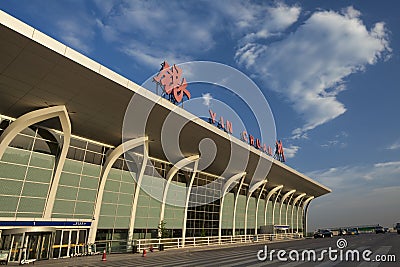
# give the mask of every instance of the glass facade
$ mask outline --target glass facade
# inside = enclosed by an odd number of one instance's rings
[[[160,220],[161,200],[166,183],[166,176],[174,165],[161,160],[150,158],[147,163],[139,190],[137,190],[137,167],[135,162],[143,162],[143,156],[134,153],[130,160],[121,156],[113,165],[105,183],[95,241],[100,245],[109,242],[113,251],[126,250],[130,226],[134,224],[133,239],[158,237]],[[61,151],[63,136],[59,131],[32,126],[19,133],[11,143],[0,160],[0,218],[19,219],[43,219],[50,188],[58,162],[58,158]],[[112,147],[104,144],[82,138],[72,137],[57,189],[51,218],[57,220],[72,220],[90,222],[94,219],[94,212],[103,166]],[[186,225],[186,237],[218,236],[221,205],[220,193],[224,180],[217,176],[202,172],[192,173],[192,166],[188,165],[173,176],[166,197],[164,221],[169,237],[182,237],[185,207],[189,184],[194,178],[189,200]],[[249,186],[243,183],[238,193],[238,183],[225,195],[222,213],[222,235],[233,235],[233,222],[235,222],[236,235],[244,234],[247,195]],[[89,234],[89,226],[77,229],[65,227],[58,228],[54,235],[42,239],[50,244],[52,249],[45,257],[63,257],[83,250]],[[248,200],[247,223],[247,234],[254,234],[257,220],[257,227],[263,226],[265,221],[265,200],[268,190],[257,189]],[[276,195],[267,203],[266,224],[279,224],[279,197],[275,210],[275,220],[272,222],[272,210]],[[0,135],[11,122],[3,119],[0,124]],[[132,214],[134,207],[135,192],[139,193],[136,208],[136,214]],[[286,221],[286,204],[283,203],[282,222]],[[296,223],[298,207],[294,207],[294,223]],[[288,223],[291,224],[291,205],[289,205]],[[261,193],[257,213],[256,208],[257,200]],[[302,228],[302,220],[300,216],[298,228]],[[236,215],[233,219],[236,200]],[[130,171],[127,165],[135,167]]]

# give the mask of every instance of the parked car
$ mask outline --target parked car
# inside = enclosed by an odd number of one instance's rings
[[[340,236],[346,235],[347,234],[347,230],[345,229],[339,229],[338,234]]]
[[[325,229],[320,229],[314,233],[314,238],[318,238],[333,237],[333,233],[329,230]]]
[[[395,229],[396,229],[398,234],[400,234],[400,223],[397,223]]]
[[[355,228],[350,228],[346,230],[346,235],[358,235],[359,233],[357,229]]]
[[[376,234],[381,233],[385,233],[385,231],[383,227],[382,226],[378,226],[375,228],[375,232]]]

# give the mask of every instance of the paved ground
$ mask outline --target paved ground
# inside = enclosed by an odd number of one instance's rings
[[[311,239],[273,243],[258,243],[249,245],[235,246],[220,248],[181,249],[149,253],[144,258],[139,254],[119,254],[107,255],[107,262],[101,262],[101,256],[95,256],[66,259],[51,260],[36,262],[35,266],[104,266],[163,266],[168,267],[191,266],[233,266],[237,267],[246,266],[344,266],[400,266],[400,235],[393,233],[388,233],[384,234],[362,234],[358,236],[344,236],[348,246],[340,250],[337,248],[337,240],[342,237],[338,237],[319,239]],[[322,254],[325,256],[323,261],[312,262],[302,261],[290,261],[289,256],[295,257],[296,253],[291,250],[296,250],[299,254],[299,258],[304,253],[307,260],[308,250],[312,249],[316,251],[316,257],[319,258],[323,250],[330,248],[339,252],[332,252],[332,256],[340,257],[340,251],[343,253],[343,259],[345,259],[346,251],[351,250],[359,250],[361,261],[357,262],[333,261],[329,261],[328,253]],[[362,252],[366,250],[371,250],[373,254],[367,255],[371,260],[375,260],[375,255],[395,255],[397,262],[385,262],[385,263],[373,261],[369,262],[362,261]],[[272,261],[268,258],[264,261],[258,260],[257,255],[258,251],[265,249],[266,244],[268,252],[275,250]],[[287,262],[278,261],[277,256],[278,250],[285,250],[285,255],[281,254],[282,257],[289,258]],[[261,258],[264,253],[260,253]],[[348,258],[352,258],[350,254]]]

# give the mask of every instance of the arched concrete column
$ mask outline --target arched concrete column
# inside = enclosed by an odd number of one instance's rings
[[[180,169],[189,164],[195,162],[199,160],[199,155],[194,155],[183,159],[177,162],[170,170],[167,175],[166,179],[167,181],[164,188],[162,201],[161,206],[160,217],[159,224],[161,224],[164,219],[166,201],[168,190],[173,177]],[[161,234],[160,232],[159,235]]]
[[[140,137],[125,142],[121,144],[112,151],[107,157],[101,172],[100,182],[96,198],[93,219],[89,233],[88,242],[90,244],[94,243],[95,239],[100,216],[100,213],[104,190],[107,179],[112,166],[119,157],[124,153],[130,150],[140,146],[145,145],[148,140],[148,137]],[[144,159],[140,170],[137,178],[136,192],[140,186],[141,181],[147,162],[147,150],[145,146],[144,153]],[[132,205],[136,205],[138,201],[134,201]],[[137,195],[135,191],[134,198],[137,198],[138,193]],[[132,212],[131,215],[131,220],[130,225],[132,222]],[[132,230],[133,234],[133,228],[128,230]]]
[[[264,183],[258,196],[256,204],[255,219],[255,235],[259,234],[258,233],[258,211],[260,199],[265,188],[267,183]]]
[[[310,202],[314,199],[314,196],[312,196],[308,198],[303,202],[302,216],[303,226],[303,235],[307,234],[307,230],[306,232],[307,226],[307,213]]]
[[[248,216],[248,210],[249,202],[251,198],[251,196],[255,190],[256,190],[261,186],[267,183],[267,179],[265,179],[260,181],[259,181],[256,183],[249,189],[246,200],[245,217],[245,236],[247,236],[247,232]]]
[[[291,225],[292,233],[294,233],[294,209],[297,202],[307,194],[303,193],[299,195],[293,200],[292,206],[291,217]]]
[[[273,196],[279,189],[280,191],[283,187],[283,185],[278,185],[280,186],[277,186],[271,189],[268,193],[265,200],[265,210],[264,225],[268,224],[267,223],[267,215],[268,207],[268,203],[272,195]],[[273,221],[272,224],[274,223]]]
[[[298,228],[299,220],[299,212],[302,212],[302,203],[304,199],[304,198],[305,197],[301,198],[299,203],[298,205],[298,209],[296,213],[296,231],[298,234],[299,230]]]
[[[239,173],[232,176],[227,180],[222,189],[220,202],[219,221],[219,230],[218,228],[219,243],[221,242],[222,230],[222,219],[223,211],[224,199],[225,195],[229,192],[228,190],[232,184],[236,182],[240,179],[246,175],[246,172],[241,172],[243,173]],[[235,213],[236,207],[236,203],[235,201],[234,210],[234,216],[233,220],[235,220]]]
[[[57,166],[54,173],[50,188],[48,198],[47,196],[43,217],[47,219],[51,218],[51,216],[54,204],[56,192],[58,187],[60,176],[63,168],[70,143],[71,135],[71,124],[67,110],[64,105],[60,105],[36,110],[25,114],[21,116],[8,126],[0,137],[0,159],[1,159],[6,149],[17,134],[26,128],[32,125],[45,120],[58,117],[60,121],[63,133],[63,143],[61,152],[58,158]]]
[[[185,245],[186,232],[187,216],[188,208],[190,197],[192,187],[195,175],[196,175],[198,168],[198,160],[196,160],[194,164],[194,166],[192,174],[190,180],[189,185],[187,189],[187,193],[184,212],[184,217],[182,231],[182,247],[186,246]]]
[[[282,191],[282,189],[279,189],[277,193],[274,201],[272,213],[272,221],[275,226],[275,212],[277,201]]]
[[[294,193],[292,194],[291,195],[287,203],[286,210],[285,225],[288,225],[288,216],[290,204],[294,195]]]
[[[296,190],[293,190],[289,191],[283,195],[281,201],[280,205],[279,218],[279,224],[282,225],[282,210],[284,202],[287,198],[295,192],[296,192]]]
[[[234,204],[233,217],[232,232],[232,236],[235,236],[236,228],[236,220],[237,206],[238,198],[240,194],[240,191],[245,179],[246,172],[245,171],[239,184],[239,186],[237,192],[235,195]]]

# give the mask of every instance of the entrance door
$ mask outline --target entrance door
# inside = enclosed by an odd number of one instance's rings
[[[40,260],[49,258],[50,241],[51,239],[52,233],[26,233],[25,242],[26,251],[27,255],[27,259],[35,259]]]
[[[12,234],[11,237],[10,255],[9,260],[11,262],[19,262],[20,250],[22,247],[23,238],[23,234]]]

